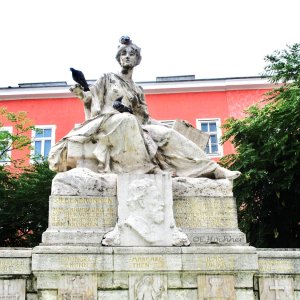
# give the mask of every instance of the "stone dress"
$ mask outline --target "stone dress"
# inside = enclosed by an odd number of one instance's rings
[[[150,118],[142,89],[133,82],[126,81],[114,73],[107,73],[100,77],[95,84],[90,86],[90,91],[84,92],[82,99],[85,104],[86,121],[71,131],[55,145],[52,148],[48,157],[50,168],[55,171],[65,171],[77,167],[88,167],[94,171],[99,172],[123,173],[132,172],[143,174],[154,173],[164,170],[172,171],[173,175],[187,177],[199,177],[211,175],[219,165],[211,160],[197,145],[174,130],[164,126]],[[122,103],[133,110],[133,114],[127,113],[120,113],[113,108],[113,101],[122,96]]]

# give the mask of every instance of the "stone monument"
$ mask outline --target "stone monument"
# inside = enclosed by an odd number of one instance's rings
[[[126,36],[121,38],[116,57],[121,67],[120,73],[103,74],[95,84],[84,88],[79,85],[72,86],[71,91],[83,101],[86,119],[80,126],[76,127],[52,148],[49,157],[50,168],[58,172],[53,181],[49,205],[49,226],[42,236],[42,243],[33,249],[0,250],[0,299],[54,300],[58,299],[107,300],[171,300],[182,299],[197,300],[212,299],[217,300],[300,299],[300,252],[259,251],[247,245],[245,235],[238,229],[236,204],[232,192],[232,181],[239,176],[239,172],[227,170],[208,158],[202,149],[206,142],[197,142],[198,132],[179,120],[173,129],[164,126],[149,116],[143,90],[132,81],[133,68],[141,62],[141,49]]]

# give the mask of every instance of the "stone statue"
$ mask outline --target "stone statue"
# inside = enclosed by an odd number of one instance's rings
[[[122,37],[117,51],[116,58],[121,67],[120,72],[103,74],[94,85],[89,85],[89,91],[84,92],[82,86],[76,85],[69,89],[84,102],[86,121],[71,131],[51,149],[49,156],[50,169],[61,172],[80,167],[84,167],[99,173],[116,173],[156,174],[163,172],[170,172],[172,176],[189,177],[206,177],[219,179],[223,178],[234,179],[239,176],[241,172],[226,170],[213,161],[194,143],[176,131],[164,126],[150,117],[142,88],[134,83],[132,79],[133,70],[141,61],[141,49],[131,41],[129,37]],[[122,101],[122,106],[129,109],[121,113],[114,104],[116,99]]]

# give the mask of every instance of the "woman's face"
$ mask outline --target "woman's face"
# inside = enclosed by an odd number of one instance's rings
[[[131,47],[126,47],[121,51],[120,56],[120,64],[123,68],[128,69],[134,68],[136,66],[138,59],[136,51]]]

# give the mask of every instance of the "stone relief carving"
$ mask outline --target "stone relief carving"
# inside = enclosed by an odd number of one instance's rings
[[[87,275],[65,275],[61,277],[60,283],[60,287],[58,290],[58,300],[97,300],[97,285],[95,277]]]
[[[130,300],[167,300],[167,287],[166,280],[165,276],[161,275],[145,275],[141,276],[132,276],[130,279]]]
[[[119,203],[118,214],[119,218],[118,223],[113,231],[106,234],[102,243],[105,245],[126,245],[143,246],[162,245],[166,246],[177,245],[189,245],[188,237],[176,227],[173,212],[172,190],[171,185],[171,178],[166,175],[142,175],[130,176],[124,175],[118,179],[118,195]],[[160,182],[160,188],[158,185]]]

